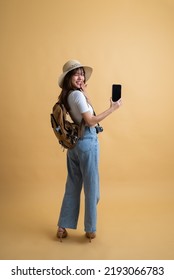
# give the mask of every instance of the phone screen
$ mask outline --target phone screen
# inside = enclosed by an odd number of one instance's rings
[[[119,84],[113,84],[112,87],[112,99],[114,102],[118,101],[121,97],[121,85]]]

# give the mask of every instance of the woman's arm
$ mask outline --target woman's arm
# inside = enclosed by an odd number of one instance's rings
[[[88,126],[94,126],[98,123],[100,122],[108,116],[117,109],[121,106],[121,99],[116,102],[113,102],[111,98],[110,101],[110,107],[108,109],[101,113],[97,115],[91,115],[91,113],[90,112],[86,112],[82,114],[82,116],[85,122]]]
[[[112,101],[112,97],[110,100],[110,107],[108,109],[101,113],[97,115],[91,115],[91,113],[89,112],[82,113],[82,116],[85,122],[88,126],[94,126],[98,123],[102,121],[104,119],[121,106],[122,102],[121,99],[115,102]],[[87,85],[82,82],[81,85],[81,89],[86,98],[90,105],[90,101],[89,99],[86,91]]]

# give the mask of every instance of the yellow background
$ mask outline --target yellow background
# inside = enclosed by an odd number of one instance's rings
[[[90,0],[86,1],[56,0],[0,0],[0,8],[1,100],[0,104],[1,136],[0,196],[1,218],[0,240],[1,244],[0,259],[174,259],[174,192],[173,188],[174,184],[174,115],[173,111],[174,95],[173,77],[174,71],[174,0]],[[55,238],[57,219],[64,190],[64,184],[66,177],[66,153],[61,150],[51,129],[49,115],[60,91],[57,84],[57,80],[62,71],[63,64],[70,59],[75,59],[95,69],[88,83],[88,91],[97,114],[108,108],[112,83],[122,83],[123,106],[102,122],[105,131],[99,135],[101,151],[100,162],[101,199],[98,210],[98,225],[97,238],[90,245],[83,235],[83,193],[82,197],[82,207],[77,231],[69,231],[70,237],[61,244]]]

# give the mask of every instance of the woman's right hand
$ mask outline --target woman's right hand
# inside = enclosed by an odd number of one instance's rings
[[[114,102],[113,103],[112,98],[110,98],[110,108],[114,111],[119,108],[122,104],[122,102],[121,97],[118,101]]]

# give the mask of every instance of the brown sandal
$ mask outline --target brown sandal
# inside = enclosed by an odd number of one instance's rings
[[[66,238],[68,234],[65,228],[60,228],[62,227],[58,228],[57,233],[57,238],[61,239],[60,240],[60,242],[62,242],[62,238]]]
[[[89,238],[89,241],[90,243],[92,238],[93,240],[96,236],[96,233],[94,232],[86,232],[86,237]]]

